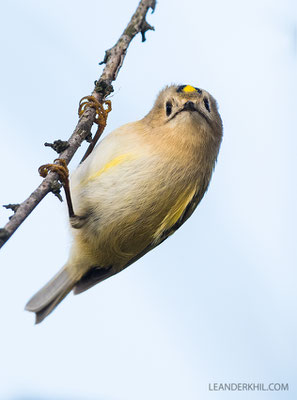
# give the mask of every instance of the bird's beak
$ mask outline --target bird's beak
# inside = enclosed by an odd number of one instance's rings
[[[183,109],[181,110],[184,111],[197,111],[197,110],[194,103],[191,101],[187,101],[184,105]]]

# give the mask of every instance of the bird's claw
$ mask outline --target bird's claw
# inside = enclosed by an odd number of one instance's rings
[[[40,177],[41,175],[44,179],[48,174],[50,172],[54,172],[58,174],[59,175],[59,179],[63,185],[67,184],[69,179],[69,171],[65,160],[63,159],[56,159],[53,164],[45,164],[39,167],[38,172],[39,170]]]

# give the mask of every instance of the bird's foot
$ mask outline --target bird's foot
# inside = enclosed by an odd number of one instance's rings
[[[70,223],[71,227],[75,229],[79,229],[82,228],[85,223],[87,219],[87,218],[83,216],[79,216],[75,215],[71,217],[70,218]]]
[[[87,108],[94,108],[96,112],[95,118],[94,122],[103,129],[106,125],[107,116],[108,114],[111,110],[111,102],[110,100],[106,100],[102,103],[95,98],[97,97],[91,96],[85,96],[80,100],[79,105],[78,113],[80,117],[81,117]]]
[[[94,148],[102,133],[106,125],[107,118],[108,114],[111,110],[111,100],[106,100],[101,103],[95,96],[85,96],[80,100],[78,112],[79,116],[81,117],[87,108],[95,108],[95,117],[94,121],[98,126],[97,132],[91,141],[89,146],[86,152],[81,161],[82,162],[87,158]]]
[[[48,175],[49,172],[54,172],[58,174],[60,182],[64,185],[69,182],[69,171],[65,160],[63,159],[58,159],[54,160],[55,164],[46,164],[39,167],[38,171],[40,175],[44,178]]]
[[[76,216],[74,212],[70,193],[69,180],[69,171],[65,160],[63,159],[57,159],[53,161],[56,163],[54,164],[46,164],[41,166],[38,170],[40,175],[44,178],[48,175],[49,172],[53,172],[58,174],[60,182],[62,183],[64,188],[66,197],[69,215],[69,218],[72,219],[81,217]]]

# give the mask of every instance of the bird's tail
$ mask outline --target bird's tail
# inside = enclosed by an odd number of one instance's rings
[[[57,306],[73,288],[76,282],[70,275],[67,270],[65,265],[51,280],[30,299],[26,305],[25,309],[28,311],[35,312],[36,314],[36,318],[35,322],[37,324],[44,320]]]

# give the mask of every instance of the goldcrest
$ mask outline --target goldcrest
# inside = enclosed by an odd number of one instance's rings
[[[158,96],[152,110],[141,120],[123,125],[108,135],[97,145],[91,155],[72,173],[70,181],[70,189],[76,217],[70,219],[73,242],[67,263],[52,279],[49,283],[33,296],[27,304],[25,309],[36,313],[36,323],[41,322],[64,298],[72,290],[76,295],[121,271],[161,243],[177,230],[191,215],[207,190],[218,154],[222,138],[222,123],[215,100],[207,91],[188,85],[171,85],[163,89]]]

